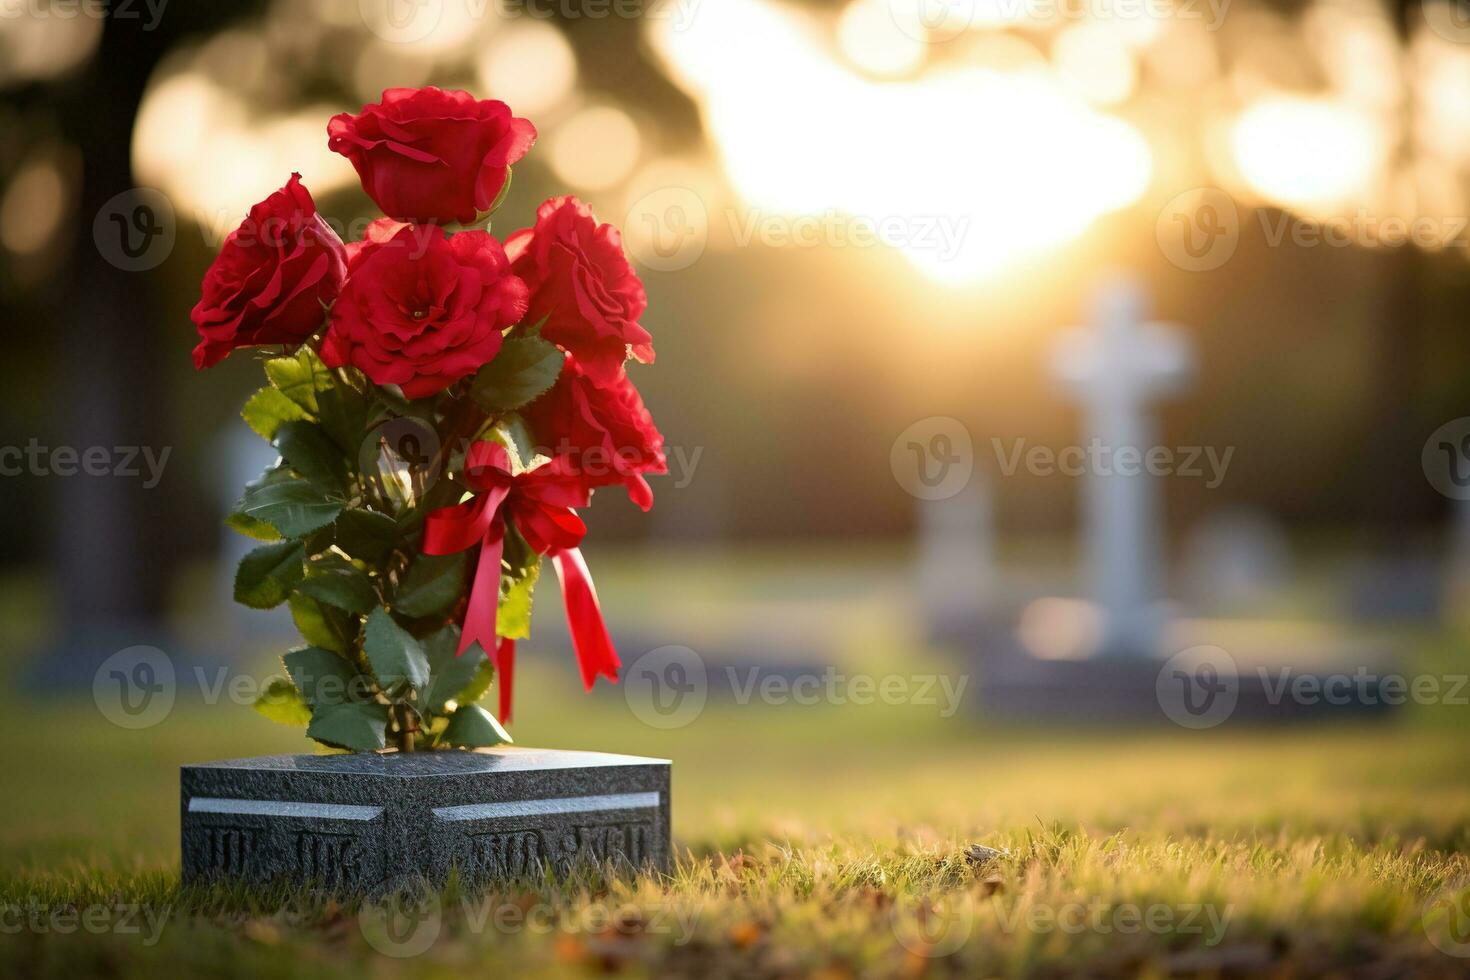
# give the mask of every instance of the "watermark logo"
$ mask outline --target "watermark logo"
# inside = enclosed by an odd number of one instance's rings
[[[651,727],[659,729],[676,729],[690,724],[703,712],[708,696],[708,679],[706,665],[697,652],[685,646],[667,645],[645,653],[629,667],[623,681],[625,699],[635,716]]]
[[[161,192],[152,188],[140,187],[119,193],[107,201],[94,217],[93,230],[94,241],[102,257],[115,267],[128,272],[146,271],[157,267],[171,254],[177,236],[177,223],[172,202]]]
[[[678,271],[690,267],[702,256],[708,242],[709,224],[708,211],[702,198],[688,187],[660,187],[642,196],[628,208],[623,225],[625,242],[634,260],[647,268],[662,272]]]
[[[171,659],[162,651],[154,647],[140,645],[118,651],[104,660],[94,675],[93,688],[94,701],[102,715],[119,727],[132,730],[149,728],[163,721],[172,710],[177,692],[175,669]]]
[[[1444,496],[1458,500],[1470,500],[1470,417],[1461,417],[1443,424],[1430,435],[1422,448],[1421,461],[1424,474],[1433,488]]]
[[[933,416],[918,420],[901,432],[893,442],[890,453],[890,468],[897,482],[910,495],[923,500],[941,500],[953,497],[968,485],[974,469],[974,449],[971,434],[964,424],[952,417]]]
[[[1470,0],[1420,0],[1425,24],[1438,36],[1448,41],[1461,44],[1470,43]]]
[[[1205,187],[1188,190],[1172,198],[1159,213],[1155,229],[1156,239],[1165,257],[1178,268],[1194,272],[1209,271],[1221,267],[1233,256],[1238,245],[1240,232],[1239,213],[1231,196],[1218,188]]]
[[[1170,720],[1182,727],[1193,729],[1212,728],[1226,721],[1234,711],[1239,697],[1239,677],[1234,657],[1218,646],[1201,645],[1188,648],[1175,654],[1164,663],[1156,678],[1156,696],[1161,709]]]
[[[364,903],[359,912],[359,928],[369,945],[387,957],[408,958],[423,954],[435,943],[442,929],[442,903],[436,891],[426,885],[395,889],[377,901]]]
[[[1429,900],[1424,907],[1421,919],[1426,936],[1435,947],[1447,955],[1459,958],[1470,958],[1470,888],[1461,887],[1444,889]]]
[[[362,473],[373,475],[383,493],[398,499],[419,499],[436,481],[441,469],[440,451],[441,445],[434,427],[418,417],[405,416],[390,419],[372,430],[360,445],[359,463]]]
[[[362,21],[369,31],[382,40],[390,43],[411,44],[424,40],[439,26],[444,14],[444,0],[359,0],[358,7]]]
[[[927,958],[938,958],[952,954],[967,942],[973,930],[975,914],[975,898],[967,891],[955,891],[921,896],[901,896],[896,898],[890,914],[890,927],[900,944],[913,954]]]

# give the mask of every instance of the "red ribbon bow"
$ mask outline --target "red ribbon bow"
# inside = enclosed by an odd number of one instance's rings
[[[464,476],[475,497],[427,514],[422,551],[435,556],[462,552],[478,544],[480,550],[457,654],[461,655],[475,642],[492,654],[498,676],[500,721],[509,721],[515,646],[514,639],[499,640],[496,631],[505,522],[511,520],[532,550],[550,559],[561,584],[571,636],[586,690],[591,690],[599,674],[615,683],[620,662],[606,628],[588,570],[578,548],[587,528],[572,508],[586,505],[591,495],[584,485],[566,472],[560,459],[516,476],[511,473],[506,448],[491,441],[478,441],[469,446]]]

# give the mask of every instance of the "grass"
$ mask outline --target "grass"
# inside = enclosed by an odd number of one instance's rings
[[[303,749],[303,738],[236,706],[181,703],[160,726],[135,733],[111,726],[88,701],[54,702],[3,715],[0,736],[13,752],[0,777],[6,813],[0,836],[0,971],[21,977],[208,975],[357,977],[411,971],[425,976],[578,974],[1006,976],[1103,975],[1465,975],[1470,969],[1470,934],[1455,912],[1470,913],[1470,787],[1465,706],[1416,707],[1389,724],[1254,731],[1095,732],[1000,728],[924,706],[711,704],[693,724],[669,733],[640,724],[614,689],[585,700],[569,674],[540,667],[529,654],[517,691],[521,743],[660,755],[674,759],[674,831],[680,854],[671,878],[628,880],[589,872],[563,883],[527,881],[488,892],[401,896],[386,908],[290,890],[180,889],[177,878],[177,765],[204,759]],[[1461,637],[1440,637],[1424,645],[1425,664],[1447,664]]]

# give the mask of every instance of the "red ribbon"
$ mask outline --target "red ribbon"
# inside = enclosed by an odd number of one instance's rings
[[[532,550],[550,559],[560,582],[572,641],[586,689],[591,690],[599,674],[615,683],[620,662],[606,628],[588,570],[578,547],[587,530],[573,508],[587,505],[591,493],[556,460],[518,476],[511,474],[507,450],[495,442],[479,441],[472,444],[466,456],[465,479],[475,496],[458,504],[436,510],[426,517],[422,551],[435,556],[456,553],[481,546],[457,653],[461,655],[476,642],[494,659],[499,685],[499,717],[503,723],[509,721],[515,646],[513,639],[499,639],[496,630],[506,520],[512,521]]]

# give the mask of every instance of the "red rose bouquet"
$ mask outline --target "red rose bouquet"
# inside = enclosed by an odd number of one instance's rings
[[[200,335],[195,367],[210,367],[238,347],[264,348],[267,385],[247,400],[242,418],[280,453],[278,461],[246,489],[228,523],[261,543],[240,562],[235,599],[257,609],[287,604],[306,643],[282,656],[287,674],[271,685],[256,707],[274,720],[307,725],[307,735],[328,747],[358,751],[485,746],[507,740],[515,641],[529,637],[533,593],[546,565],[559,581],[583,681],[589,690],[599,675],[616,682],[619,665],[579,545],[587,530],[579,515],[597,487],[621,484],[643,510],[653,504],[645,474],[666,472],[662,438],[623,366],[628,357],[653,362],[652,336],[638,323],[646,305],[643,287],[623,253],[618,233],[571,196],[544,202],[533,226],[498,241],[487,224],[509,185],[510,169],[532,147],[536,130],[502,103],[432,88],[387,90],[379,103],[329,121],[329,147],[352,161],[368,194],[387,216],[370,224],[363,240],[344,244],[319,214],[299,175],[251,210],[209,269],[192,318]],[[492,684],[499,689],[495,715],[479,706]]]

